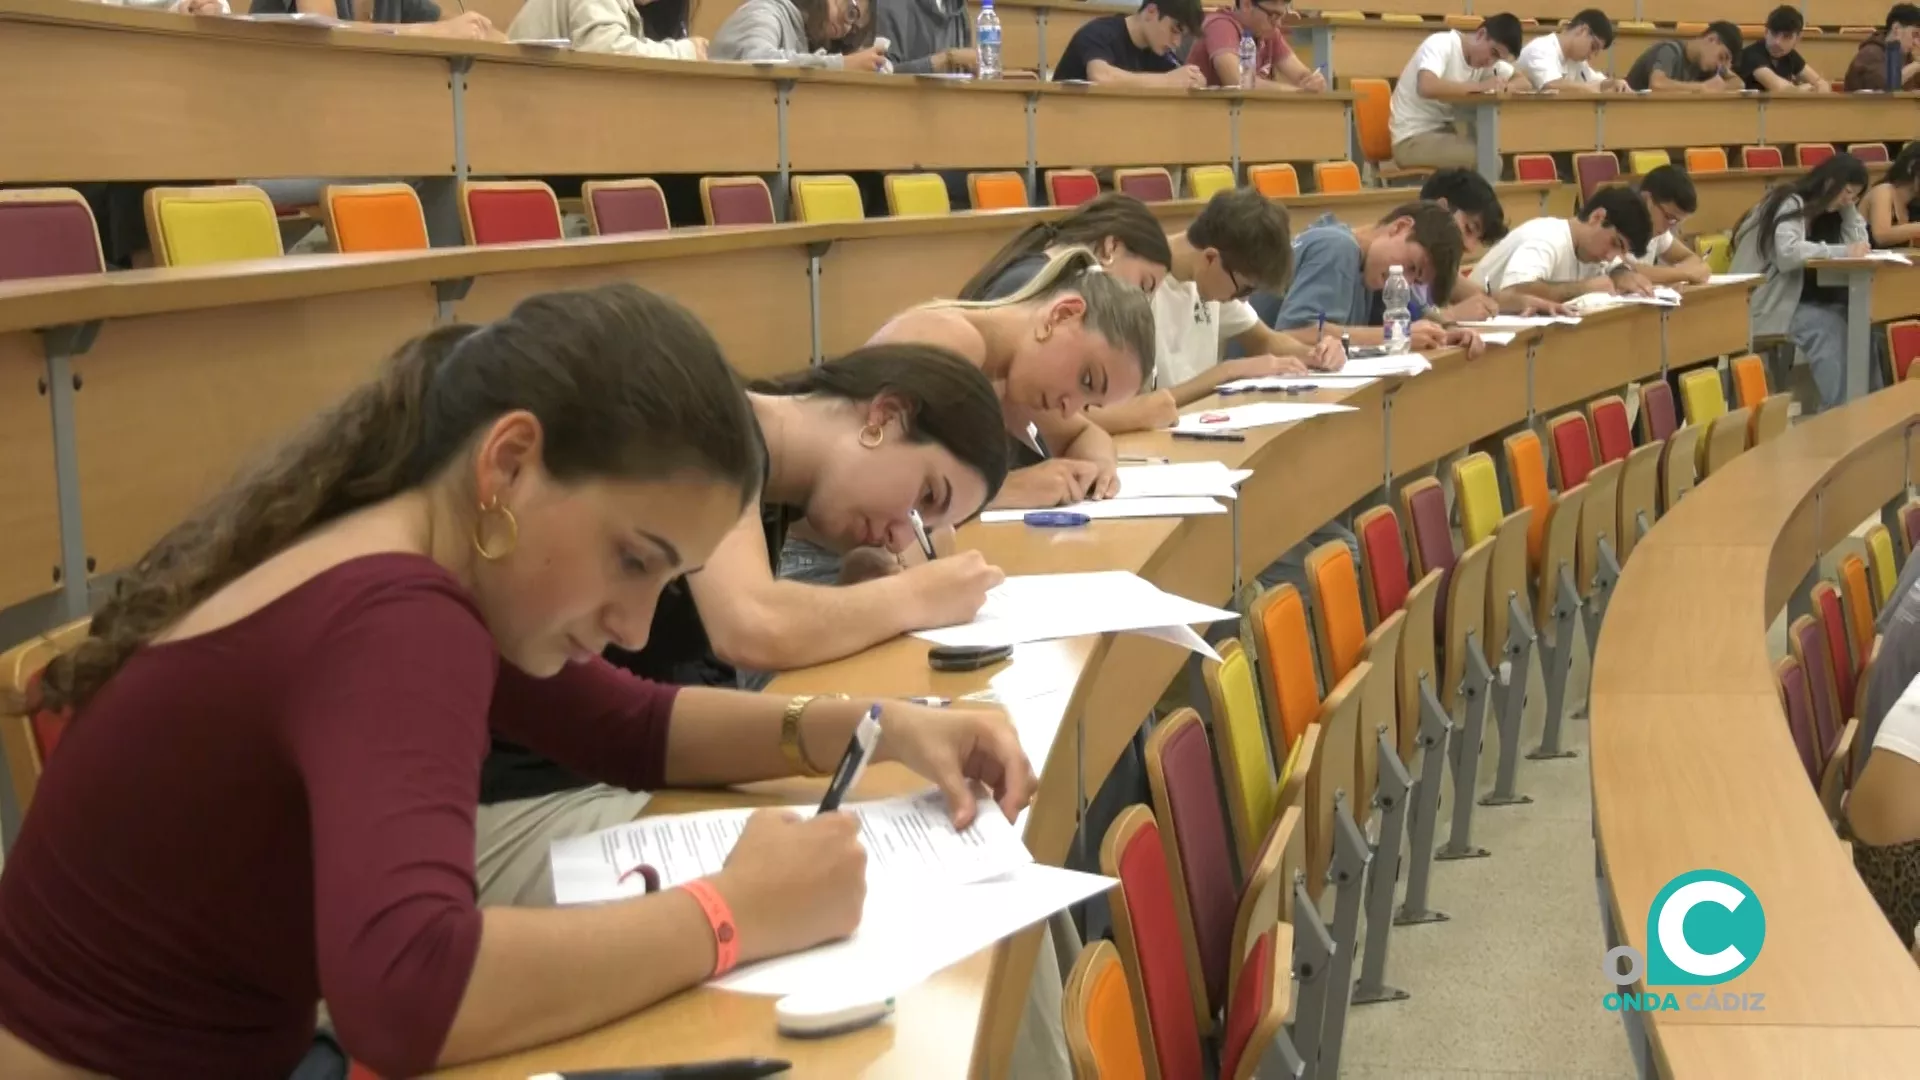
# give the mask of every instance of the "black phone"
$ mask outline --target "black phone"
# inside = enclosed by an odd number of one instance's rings
[[[977,670],[1005,660],[1011,656],[1012,646],[1008,645],[999,646],[935,647],[928,651],[928,663],[934,670],[956,672]]]

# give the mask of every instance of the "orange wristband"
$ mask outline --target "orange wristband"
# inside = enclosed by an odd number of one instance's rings
[[[738,947],[737,934],[731,910],[717,889],[706,879],[696,879],[679,887],[696,900],[709,923],[713,933],[716,952],[715,966],[709,977],[717,977],[725,974],[735,966],[738,960]]]

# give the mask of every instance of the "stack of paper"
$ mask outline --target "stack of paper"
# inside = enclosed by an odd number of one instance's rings
[[[1675,289],[1664,286],[1655,286],[1652,296],[1623,295],[1598,292],[1584,294],[1569,301],[1569,306],[1585,315],[1622,306],[1637,305],[1668,307],[1678,307],[1681,302],[1681,294]]]
[[[1225,409],[1183,414],[1172,430],[1202,432],[1233,431],[1300,421],[1323,415],[1354,411],[1355,407],[1336,404],[1284,402],[1259,402]]]
[[[1871,250],[1864,256],[1860,257],[1868,261],[1876,261],[1894,263],[1900,265],[1909,266],[1913,265],[1911,259],[1906,255],[1898,251],[1886,250]]]
[[[1465,328],[1480,330],[1507,330],[1512,331],[1539,328],[1557,324],[1576,325],[1582,321],[1578,315],[1555,316],[1531,316],[1497,315],[1490,319],[1462,321],[1458,325]]]
[[[1712,274],[1707,284],[1713,285],[1736,284],[1759,280],[1765,276],[1762,274]]]
[[[1353,375],[1343,372],[1305,376],[1272,376],[1237,380],[1221,384],[1216,390],[1221,393],[1261,392],[1284,391],[1289,389],[1312,390],[1352,390],[1364,387],[1376,381],[1373,376]]]
[[[1169,496],[1133,498],[1118,497],[1106,500],[1092,500],[1051,508],[1043,512],[1079,514],[1093,520],[1191,516],[1227,513],[1227,508],[1209,496]],[[1039,511],[1024,509],[985,510],[978,519],[984,524],[1001,523],[1022,523],[1027,515]]]
[[[1511,344],[1517,336],[1515,332],[1509,331],[1502,332],[1487,331],[1477,334],[1486,345],[1503,346]]]
[[[1432,365],[1422,354],[1409,352],[1401,354],[1349,359],[1342,370],[1344,374],[1360,376],[1388,376],[1411,377],[1430,371]]]
[[[1156,465],[1120,466],[1117,471],[1120,487],[1116,499],[1132,499],[1195,496],[1230,499],[1237,498],[1237,485],[1252,475],[1251,470],[1234,470],[1217,460]]]
[[[992,590],[972,623],[915,632],[914,636],[938,645],[959,647],[1009,645],[1107,632],[1140,632],[1218,658],[1190,626],[1239,619],[1236,613],[1204,605],[1163,591],[1129,571],[1094,572],[1010,577]]]

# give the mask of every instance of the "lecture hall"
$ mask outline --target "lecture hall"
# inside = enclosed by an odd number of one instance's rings
[[[1039,1080],[1912,1077],[1920,1043],[1920,55],[1920,5],[1863,0],[1421,0],[1327,10],[1291,0],[0,0],[0,851],[0,1077],[312,1080],[743,1080],[760,1077]]]

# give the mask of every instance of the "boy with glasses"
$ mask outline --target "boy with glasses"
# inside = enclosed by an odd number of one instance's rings
[[[1201,72],[1210,86],[1240,87],[1241,81],[1239,46],[1243,32],[1251,35],[1256,43],[1255,85],[1259,88],[1286,91],[1323,91],[1328,87],[1322,73],[1303,64],[1290,47],[1283,22],[1290,9],[1290,0],[1236,0],[1235,7],[1211,11],[1204,19],[1202,30],[1188,57],[1188,64]]]
[[[1706,284],[1712,275],[1704,259],[1680,240],[1679,231],[1686,218],[1697,210],[1697,193],[1687,172],[1678,166],[1666,165],[1655,169],[1642,178],[1638,186],[1638,193],[1649,214],[1652,236],[1644,251],[1633,259],[1639,274],[1650,283],[1658,285]]]

